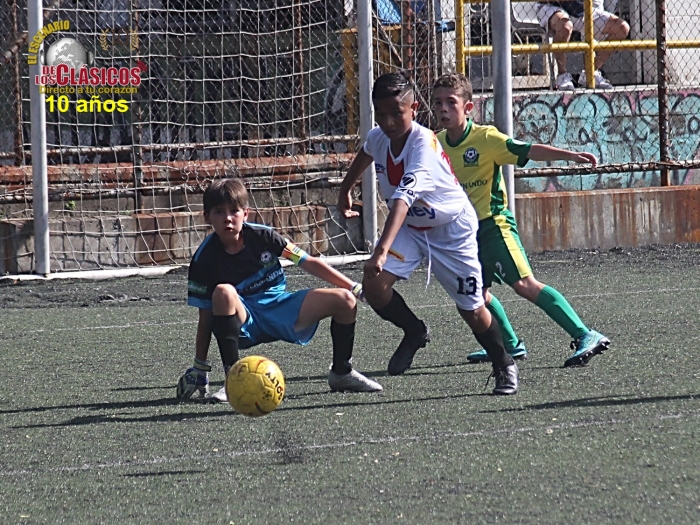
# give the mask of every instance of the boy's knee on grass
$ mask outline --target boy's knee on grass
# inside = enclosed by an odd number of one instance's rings
[[[351,291],[342,289],[336,289],[332,308],[331,315],[337,321],[343,323],[348,323],[352,322],[356,319],[357,305],[357,300]]]

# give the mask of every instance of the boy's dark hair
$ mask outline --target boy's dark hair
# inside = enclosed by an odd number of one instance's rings
[[[472,86],[468,78],[462,74],[454,73],[448,73],[440,76],[435,82],[433,86],[433,90],[440,88],[448,88],[453,89],[466,101],[472,101],[473,91]]]
[[[230,178],[228,179],[220,179],[213,181],[205,191],[203,197],[203,204],[204,210],[207,214],[214,208],[221,205],[229,205],[237,209],[243,210],[248,208],[248,194],[244,184],[240,178]]]
[[[372,100],[377,100],[399,96],[400,97],[409,92],[413,92],[414,87],[408,75],[405,71],[398,71],[400,72],[388,73],[380,76],[375,82],[372,91]]]

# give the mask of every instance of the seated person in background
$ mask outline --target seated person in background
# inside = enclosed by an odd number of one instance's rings
[[[573,30],[584,34],[584,0],[562,0],[554,1],[540,0],[537,16],[541,26],[546,29],[553,39],[553,43],[565,43],[570,41]],[[629,25],[622,19],[604,9],[604,0],[592,0],[593,5],[594,35],[595,40],[623,40],[628,36],[630,29]],[[559,71],[555,83],[556,90],[574,90],[572,75],[567,71],[567,53],[553,53]],[[601,74],[600,69],[612,54],[614,50],[601,50],[595,54],[595,69],[594,76],[596,88],[605,89],[612,89],[612,84]],[[580,87],[586,87],[586,74],[583,70],[579,75],[578,83]]]

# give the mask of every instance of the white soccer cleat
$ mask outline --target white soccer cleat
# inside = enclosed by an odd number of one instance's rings
[[[355,370],[351,370],[349,373],[340,375],[330,369],[328,377],[328,383],[332,392],[376,392],[383,391],[383,387],[378,383],[366,377]]]
[[[224,403],[228,402],[227,394],[226,391],[225,386],[224,386],[216,392],[217,393],[212,394],[210,398],[212,402],[219,403]]]

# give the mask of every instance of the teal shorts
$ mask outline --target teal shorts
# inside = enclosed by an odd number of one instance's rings
[[[318,322],[299,331],[295,330],[295,326],[303,301],[310,290],[306,289],[294,292],[263,293],[252,296],[240,296],[241,300],[247,311],[247,318],[240,331],[239,338],[240,349],[246,349],[261,344],[280,340],[295,344],[305,345],[310,342],[318,327]]]
[[[532,270],[518,233],[515,219],[508,210],[498,215],[493,216],[480,221],[477,236],[480,263],[482,267],[483,288],[491,287],[494,282],[499,283],[504,282],[511,286],[516,282],[533,274]]]

